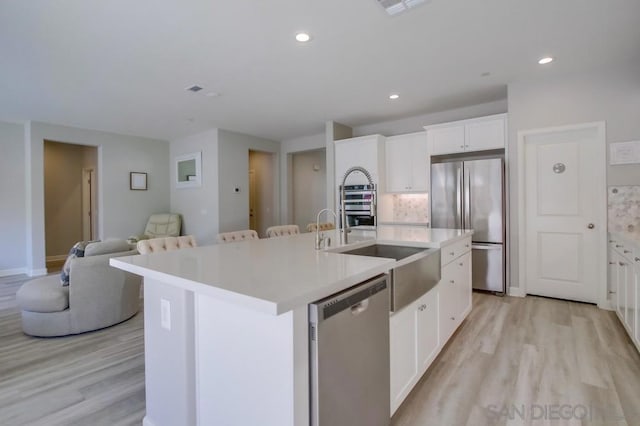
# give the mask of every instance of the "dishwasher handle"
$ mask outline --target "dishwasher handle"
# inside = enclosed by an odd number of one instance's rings
[[[388,274],[382,274],[382,275],[357,285],[342,292],[316,302],[309,305],[309,321],[312,323],[319,323],[337,314],[346,310],[350,310],[352,315],[359,315],[367,310],[369,303],[369,298],[373,297],[388,288]]]
[[[369,298],[368,298],[350,307],[352,315],[356,316],[367,310],[367,309],[369,305]]]

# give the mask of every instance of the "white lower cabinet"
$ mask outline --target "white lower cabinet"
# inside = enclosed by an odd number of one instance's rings
[[[392,413],[399,406],[437,355],[439,349],[438,304],[438,290],[434,288],[411,304],[394,314],[390,319],[390,348],[391,370],[391,405]]]
[[[418,300],[416,319],[417,327],[417,337],[418,371],[421,376],[426,370],[438,353],[439,343],[439,328],[438,324],[439,318],[439,305],[438,303],[439,295],[437,291],[431,291]]]
[[[612,306],[631,339],[640,351],[640,331],[638,313],[640,305],[640,244],[631,242],[613,234],[609,240],[609,250],[608,254],[609,266],[608,275]]]
[[[434,288],[409,305],[394,313],[390,318],[390,371],[391,393],[391,414],[395,412],[431,364],[456,329],[462,322],[471,309],[471,255],[469,250],[462,252],[455,258],[442,266],[442,279]]]
[[[417,301],[390,316],[390,378],[391,412],[393,413],[403,401],[417,381],[418,370],[417,355],[417,324],[416,319],[418,306]]]
[[[440,284],[440,300],[441,306],[439,319],[440,329],[440,334],[443,340],[447,341],[469,312],[471,308],[472,287],[471,278],[471,252],[467,252],[444,266],[442,270],[442,278]]]

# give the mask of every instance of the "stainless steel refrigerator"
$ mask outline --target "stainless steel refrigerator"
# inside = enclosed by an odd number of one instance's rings
[[[436,228],[449,228],[472,229],[472,268],[473,288],[505,294],[505,253],[504,244],[506,239],[505,208],[504,157],[494,158],[471,159],[443,158],[433,157],[431,168],[431,227]]]

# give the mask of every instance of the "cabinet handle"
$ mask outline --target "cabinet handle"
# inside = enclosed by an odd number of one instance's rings
[[[617,263],[615,262],[610,261],[609,263],[610,265],[614,265]],[[637,257],[636,259],[638,259]]]
[[[464,148],[464,145],[461,145],[460,148]]]
[[[451,284],[455,284],[455,281],[454,280],[450,280],[450,281]]]
[[[624,253],[631,253],[631,251],[629,250],[623,250]]]
[[[454,320],[455,322],[455,316],[454,318],[452,315],[451,320]]]
[[[640,262],[640,257],[635,257],[635,259],[633,259],[637,262]]]
[[[459,266],[463,266],[463,263],[459,263]]]
[[[469,244],[465,244],[465,247],[468,248],[469,248]]]
[[[619,265],[622,266],[626,266],[627,264],[623,262],[619,262]]]
[[[617,241],[613,240],[609,240],[609,243],[614,243]]]
[[[609,291],[609,294],[614,294],[617,292],[613,291]]]
[[[453,256],[456,254],[453,252],[448,253],[452,256]]]
[[[616,244],[615,246],[616,248],[620,248],[624,246],[622,245]]]

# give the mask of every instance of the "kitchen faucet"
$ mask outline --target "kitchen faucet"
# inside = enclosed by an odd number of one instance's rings
[[[319,223],[320,217],[323,212],[329,212],[333,214],[336,221],[337,221],[337,215],[333,210],[326,208],[322,209],[317,215],[316,226],[315,249],[318,250],[322,248],[323,242],[326,244],[328,241],[330,245],[330,238],[325,236],[320,232],[320,228]]]
[[[341,207],[340,234],[341,244],[348,244],[347,231],[345,200],[344,186],[349,175],[354,172],[358,171],[364,174],[372,188],[374,187],[373,179],[370,174],[365,168],[359,166],[355,166],[348,169],[345,173],[341,184],[339,188],[340,190]],[[374,198],[372,206],[373,211],[375,211],[375,196]]]

